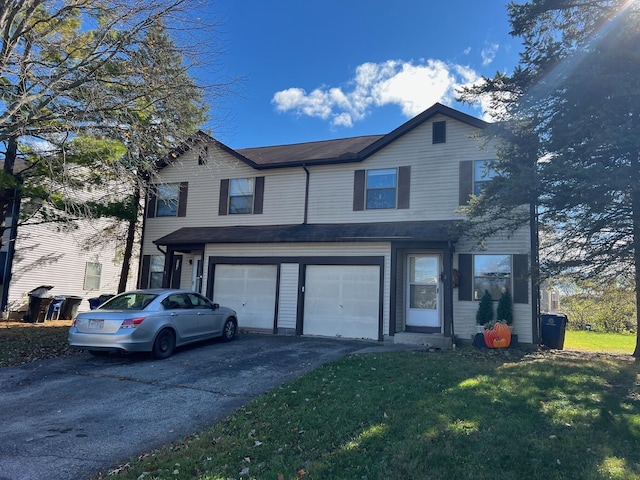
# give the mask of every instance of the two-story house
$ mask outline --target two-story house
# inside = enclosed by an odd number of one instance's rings
[[[238,312],[239,328],[282,334],[308,335],[426,343],[449,348],[454,337],[470,340],[474,333],[478,301],[486,289],[492,292],[496,301],[503,289],[510,289],[514,303],[514,332],[522,343],[536,343],[537,314],[530,276],[530,233],[528,229],[502,238],[483,238],[481,250],[473,239],[459,238],[452,226],[462,218],[456,211],[472,192],[479,192],[489,173],[483,165],[495,155],[487,146],[481,149],[474,135],[486,127],[486,122],[438,103],[388,134],[298,144],[234,150],[201,133],[193,147],[178,149],[159,171],[154,193],[147,201],[139,287],[167,286],[194,289]]]

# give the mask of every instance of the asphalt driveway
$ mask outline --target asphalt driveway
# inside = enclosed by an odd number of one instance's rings
[[[96,359],[87,353],[75,356],[29,364],[21,367],[0,369],[0,480],[75,480],[85,478],[167,443],[207,427],[224,418],[255,397],[322,364],[367,347],[376,350],[380,344],[349,340],[265,335],[242,335],[231,343],[211,342],[180,349],[169,359],[158,361],[143,355],[115,355]]]

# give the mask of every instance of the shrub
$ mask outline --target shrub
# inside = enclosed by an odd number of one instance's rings
[[[490,322],[494,319],[493,300],[491,295],[487,289],[481,299],[479,304],[478,309],[476,316],[476,323],[480,325],[486,324]]]
[[[513,311],[512,298],[510,293],[507,288],[502,294],[498,302],[497,309],[497,320],[506,321],[507,325],[511,325],[513,321]]]

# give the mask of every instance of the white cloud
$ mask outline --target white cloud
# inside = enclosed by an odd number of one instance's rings
[[[274,94],[272,101],[277,111],[288,112],[328,120],[335,126],[351,127],[354,123],[365,118],[374,106],[398,105],[406,117],[414,116],[437,102],[448,104],[452,103],[460,86],[474,83],[480,80],[480,75],[469,67],[445,62],[431,59],[417,62],[410,62],[391,60],[381,63],[365,63],[356,68],[355,77],[347,83],[345,87],[320,87],[308,93],[302,88],[294,87],[279,91]]]
[[[499,48],[499,44],[495,43],[487,45],[481,50],[482,63],[485,67],[486,66],[492,63],[496,55]]]

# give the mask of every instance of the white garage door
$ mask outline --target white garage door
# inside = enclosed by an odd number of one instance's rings
[[[217,264],[215,268],[213,299],[216,303],[233,308],[238,314],[238,323],[240,328],[265,329],[272,330],[274,326],[276,291],[277,265],[227,265]]]
[[[379,325],[379,298],[380,266],[335,266],[315,265],[306,267],[306,272],[303,329],[303,334],[308,335],[337,336],[352,338],[378,339]]]

